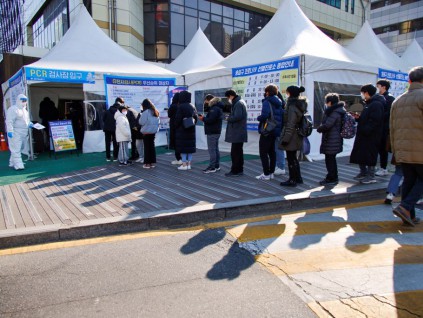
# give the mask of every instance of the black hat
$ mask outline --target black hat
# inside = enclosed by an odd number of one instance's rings
[[[298,97],[300,94],[301,93],[305,91],[305,88],[303,86],[297,87],[299,86],[290,86],[288,87],[287,87],[286,91],[289,93],[290,97]]]
[[[122,106],[119,106],[118,110],[121,112],[123,111],[121,110],[128,109],[128,107],[124,105],[120,105]]]

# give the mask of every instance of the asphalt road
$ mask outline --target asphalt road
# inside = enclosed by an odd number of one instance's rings
[[[316,317],[305,302],[298,297],[277,277],[255,261],[254,257],[246,250],[240,249],[236,240],[221,228],[211,230],[128,235],[113,238],[104,244],[101,238],[87,241],[79,241],[75,243],[62,243],[31,248],[31,252],[0,256],[0,318],[15,317],[173,317]]]

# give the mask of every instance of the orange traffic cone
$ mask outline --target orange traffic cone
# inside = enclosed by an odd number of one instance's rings
[[[2,132],[0,132],[0,151],[7,151],[9,150],[4,136]]]

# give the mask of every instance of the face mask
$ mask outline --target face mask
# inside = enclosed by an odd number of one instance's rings
[[[122,114],[126,116],[127,112],[128,111],[122,111]]]
[[[365,99],[364,93],[361,93],[361,97],[364,101]]]
[[[230,99],[228,99],[228,102],[231,106],[232,104],[232,100]]]
[[[285,98],[287,99],[291,96],[289,94],[285,94]]]

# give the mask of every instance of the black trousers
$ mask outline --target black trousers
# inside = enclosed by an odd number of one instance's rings
[[[338,171],[337,167],[336,154],[325,154],[325,160],[327,171],[328,172],[326,178],[326,180],[333,181],[338,180]]]
[[[144,146],[144,164],[151,164],[156,163],[155,141],[155,134],[144,134],[143,138]]]
[[[267,136],[260,135],[259,144],[259,152],[262,165],[264,175],[268,176],[269,174],[274,173],[276,162],[275,141],[276,137],[271,135]]]
[[[232,163],[231,172],[234,173],[242,173],[243,171],[244,160],[243,153],[243,145],[244,143],[240,142],[242,143],[232,143],[231,146],[231,157]]]
[[[297,151],[286,151],[288,164],[289,174],[289,180],[292,180],[296,182],[302,182],[300,167],[297,156]]]
[[[139,158],[139,154],[136,146],[136,142],[137,132],[132,129],[131,130],[131,140],[132,138],[131,145],[131,155],[130,159],[135,160]]]
[[[385,134],[382,138],[381,143],[379,147],[379,154],[380,166],[382,169],[386,169],[387,168],[388,160],[388,152],[386,149],[386,145],[388,136],[386,135]]]
[[[176,160],[180,161],[181,159],[182,161],[181,153],[180,153],[176,151],[175,152],[175,156]]]
[[[116,141],[116,139],[115,132],[107,131],[105,131],[105,140],[106,154],[106,158],[111,159],[110,146],[110,145],[113,140],[113,158],[117,160],[118,156],[119,148],[118,144]]]

